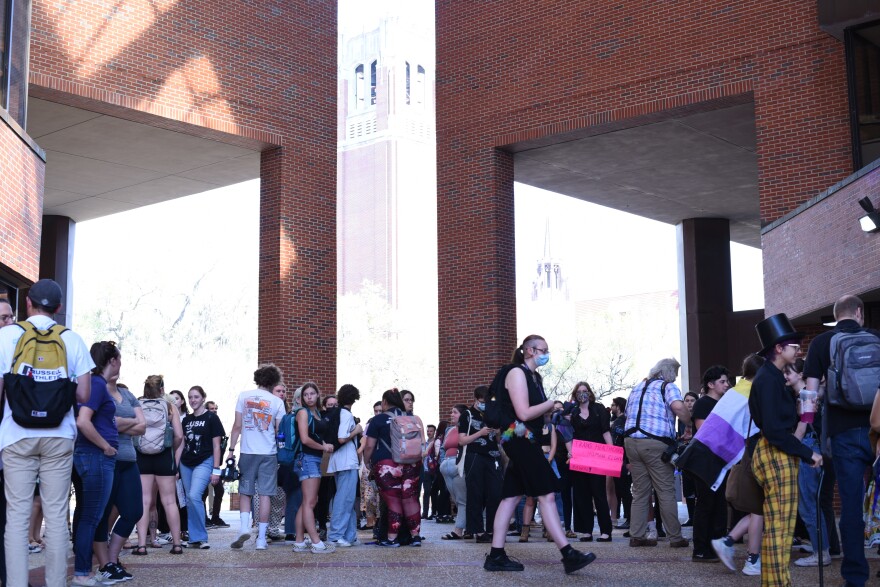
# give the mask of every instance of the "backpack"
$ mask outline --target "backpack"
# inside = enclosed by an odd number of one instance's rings
[[[851,410],[870,410],[880,382],[880,338],[863,329],[856,331],[839,331],[832,336],[830,346],[831,363],[827,373],[827,391],[829,405]]]
[[[306,409],[308,416],[308,426],[310,433],[314,433],[314,418],[311,412],[305,408],[299,407],[292,412],[287,414],[283,417],[279,426],[279,436],[284,435],[283,444],[278,447],[277,454],[277,459],[280,464],[286,466],[292,466],[299,455],[302,451],[302,442],[298,434],[296,422],[296,415],[302,410]]]
[[[327,432],[325,436],[327,436],[326,442],[334,446],[334,451],[338,449],[342,446],[339,442],[339,431],[341,419],[341,410],[346,409],[340,406],[327,411],[325,420],[328,422]]]
[[[54,428],[59,426],[76,402],[77,383],[71,380],[67,364],[66,347],[60,335],[69,329],[57,324],[46,330],[37,329],[29,320],[16,323],[24,332],[16,344],[10,372],[4,375],[4,394],[9,404],[13,420],[24,428]]]
[[[400,464],[411,464],[419,462],[422,458],[422,444],[424,436],[424,432],[421,420],[417,417],[404,414],[398,415],[391,415],[389,422],[390,430],[390,445],[382,440],[383,445],[390,450],[394,462]]]
[[[135,447],[140,453],[149,455],[158,454],[173,445],[173,427],[171,421],[171,413],[168,401],[162,398],[142,399],[141,404],[146,423],[146,428],[144,434],[136,437]]]

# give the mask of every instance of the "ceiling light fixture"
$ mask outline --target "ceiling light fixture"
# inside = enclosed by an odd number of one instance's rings
[[[869,233],[880,231],[880,213],[877,212],[868,196],[858,200],[859,204],[867,214],[859,218],[859,222],[862,230]]]

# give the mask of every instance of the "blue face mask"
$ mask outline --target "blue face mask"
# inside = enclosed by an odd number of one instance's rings
[[[474,404],[477,409],[481,411],[485,410],[486,405],[485,402],[479,402]]]
[[[549,362],[550,357],[548,352],[548,354],[542,354],[537,356],[535,360],[538,367],[541,367],[545,365]]]

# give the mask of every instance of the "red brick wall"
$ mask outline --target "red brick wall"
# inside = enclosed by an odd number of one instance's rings
[[[838,189],[832,191],[821,201],[766,232],[762,235],[765,291],[767,315],[785,311],[791,317],[800,316],[831,305],[843,294],[858,294],[880,288],[880,234],[862,232],[857,219],[865,214],[857,201],[868,195],[875,204],[880,204],[877,194],[880,189],[880,166]]]
[[[728,97],[749,96],[755,101],[761,218],[770,222],[851,172],[843,44],[817,29],[816,3],[806,0],[729,2],[714,0],[696,0],[660,4],[646,0],[629,2],[539,2],[512,0],[506,3],[441,1],[437,3],[438,216],[440,273],[441,410],[486,378],[515,345],[515,322],[511,185],[513,177],[510,159],[496,147],[650,115]]]
[[[258,355],[261,361],[272,360],[284,370],[290,388],[309,378],[316,381],[323,390],[335,388],[336,294],[335,216],[336,144],[336,3],[299,0],[230,3],[213,0],[162,0],[119,4],[93,0],[64,3],[35,0],[32,14],[31,89],[33,95],[137,121],[263,150],[261,169],[260,304]]]
[[[42,224],[42,198],[45,169],[45,163],[12,128],[0,120],[0,202],[0,264],[9,269],[20,281],[19,286],[28,285],[39,278],[40,235]]]

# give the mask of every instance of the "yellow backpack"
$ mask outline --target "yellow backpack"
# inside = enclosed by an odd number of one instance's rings
[[[13,420],[21,426],[28,428],[57,428],[75,403],[76,382],[71,380],[68,370],[66,350],[61,334],[69,329],[57,324],[46,330],[37,329],[29,320],[16,323],[24,332],[16,346],[10,371],[4,375],[4,392],[12,413]]]

